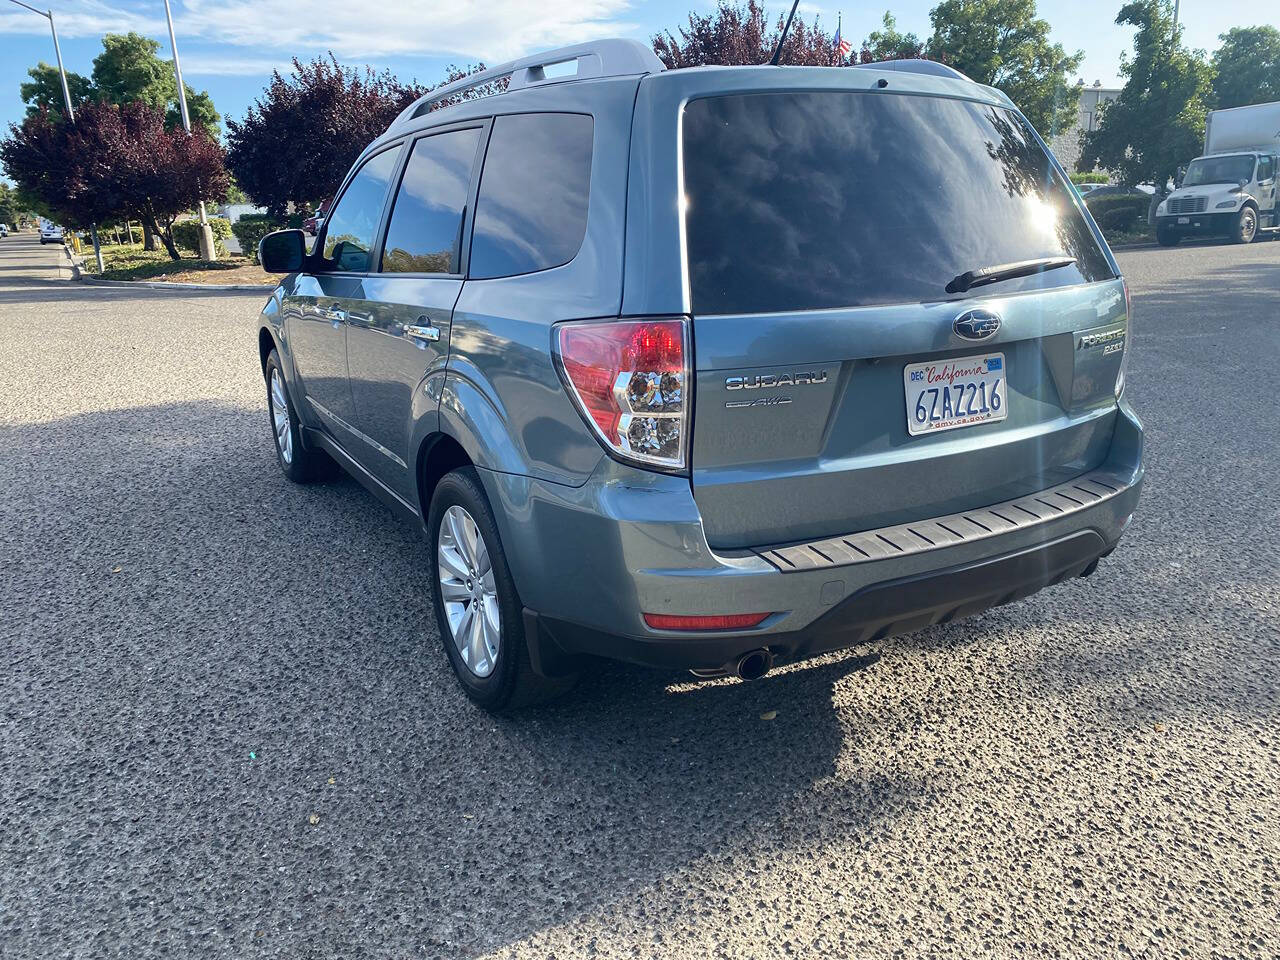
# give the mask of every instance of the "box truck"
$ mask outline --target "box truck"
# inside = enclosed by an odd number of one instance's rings
[[[1173,246],[1186,236],[1224,236],[1237,243],[1249,243],[1259,238],[1280,236],[1280,207],[1277,200],[1277,169],[1280,165],[1280,101],[1209,112],[1204,153],[1190,162],[1176,190],[1160,203],[1156,212],[1156,236],[1161,245]]]

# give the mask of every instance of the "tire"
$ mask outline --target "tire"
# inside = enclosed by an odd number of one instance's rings
[[[441,643],[458,681],[469,698],[488,712],[505,713],[549,700],[571,689],[577,677],[549,679],[537,675],[531,666],[524,627],[523,608],[508,567],[493,513],[474,467],[465,467],[451,472],[439,481],[432,498],[427,528],[431,555],[431,591]],[[446,580],[450,591],[448,607],[445,598]],[[495,618],[498,634],[492,633]]]
[[[264,368],[264,377],[267,389],[268,421],[273,433],[273,443],[281,471],[290,481],[301,484],[311,482],[327,474],[331,462],[322,450],[304,447],[300,422],[295,413],[295,406],[289,391],[277,350],[271,350]],[[283,419],[277,416],[283,400]]]
[[[1173,231],[1158,227],[1156,228],[1156,238],[1159,245],[1166,247],[1173,247],[1178,245],[1181,239],[1180,235]]]
[[[1247,203],[1242,207],[1237,216],[1235,227],[1231,236],[1232,243],[1245,244],[1251,243],[1257,238],[1258,224],[1258,214],[1256,209]]]

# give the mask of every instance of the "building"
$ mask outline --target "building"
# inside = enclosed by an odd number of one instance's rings
[[[1081,88],[1076,124],[1071,128],[1063,131],[1050,139],[1051,149],[1068,172],[1074,172],[1076,163],[1082,152],[1084,133],[1096,129],[1099,119],[1100,108],[1105,104],[1117,99],[1122,91],[1118,88],[1104,88],[1098,80],[1093,85]]]

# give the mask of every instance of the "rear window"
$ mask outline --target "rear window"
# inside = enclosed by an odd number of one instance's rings
[[[485,159],[477,201],[469,270],[471,278],[482,279],[524,274],[561,265],[575,258],[585,236],[593,139],[593,119],[588,115],[547,113],[496,117]]]
[[[964,101],[921,96],[834,92],[757,94],[699,99],[687,104],[683,120],[687,255],[693,310],[702,313],[752,313],[942,300],[949,281],[968,270],[1043,257],[1075,257],[1074,265],[974,289],[973,296],[1061,286],[1112,278],[1108,261],[1074,202],[1074,195],[1021,118],[1012,111]]]

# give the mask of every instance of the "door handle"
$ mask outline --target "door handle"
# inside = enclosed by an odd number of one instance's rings
[[[440,329],[434,326],[416,325],[405,325],[404,330],[407,335],[414,338],[430,341],[439,341],[440,337]]]
[[[346,310],[338,309],[328,309],[320,307],[316,307],[311,310],[312,315],[318,318],[327,320],[336,326],[340,326],[347,318]]]
[[[364,313],[352,311],[346,311],[345,315],[348,322],[363,324],[370,324],[374,321],[372,315]]]

